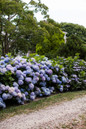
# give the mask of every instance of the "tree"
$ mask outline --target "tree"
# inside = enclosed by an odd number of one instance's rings
[[[82,42],[83,42],[78,36],[72,35],[68,37],[67,40],[66,44],[62,44],[62,45],[59,49],[59,53],[57,53],[61,56],[67,57],[70,56],[74,57],[76,53],[79,53],[81,58],[82,56],[82,55],[84,51],[83,52],[83,47]],[[83,56],[83,58],[84,58],[84,57]]]
[[[16,28],[15,24],[13,24],[12,20],[16,18],[14,17],[16,17],[22,12],[23,12],[24,9],[22,8],[26,5],[20,1],[22,0],[1,0],[0,3],[0,22],[1,20],[0,25],[0,42],[2,45],[2,54],[5,55],[3,54],[8,53],[11,46],[11,40],[12,40],[11,38],[13,34],[14,33],[15,33]]]
[[[60,26],[63,31],[67,32],[67,37],[71,36],[72,34],[77,36],[84,42],[82,43],[86,43],[86,28],[83,26],[77,24],[69,23],[61,23]]]
[[[48,34],[48,36],[43,38],[45,39],[41,42],[37,44],[36,48],[36,52],[39,54],[44,54],[49,57],[55,57],[55,55],[58,50],[58,49],[63,42],[64,44],[64,33],[59,29],[58,24],[56,26],[56,24],[52,19],[51,21],[53,22],[50,22],[49,18],[47,21],[40,21],[39,26],[40,24],[40,27],[44,28],[44,30],[45,28]]]
[[[20,0],[1,0],[0,3],[0,44],[2,48],[2,55],[4,55],[9,52],[16,53],[20,50],[20,51],[25,52],[27,52],[29,48],[30,49],[32,50],[32,48],[33,44],[35,49],[36,44],[32,43],[32,38],[33,40],[34,35],[36,35],[36,32],[39,27],[38,27],[36,18],[34,17],[34,13],[33,9],[31,12],[30,8],[30,4],[32,6],[34,6],[36,12],[39,11],[41,11],[43,15],[45,15],[47,18],[47,12],[48,8],[38,0],[38,2],[36,2],[32,0],[28,3],[28,5]]]

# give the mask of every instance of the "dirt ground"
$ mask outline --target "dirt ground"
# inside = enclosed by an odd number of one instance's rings
[[[54,106],[50,106],[44,109],[41,109],[37,111],[27,114],[15,115],[17,116],[12,117],[1,122],[0,123],[0,129],[65,129],[63,128],[68,129],[86,129],[86,122],[85,118],[86,114],[86,96],[73,100],[65,102],[60,103],[62,104],[57,105],[55,104]]]

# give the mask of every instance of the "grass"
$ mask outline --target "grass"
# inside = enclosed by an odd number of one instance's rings
[[[18,115],[24,113],[28,114],[26,113],[32,113],[30,112],[36,111],[40,109],[44,108],[48,106],[56,104],[60,104],[62,102],[71,100],[77,98],[81,97],[85,95],[86,95],[86,91],[77,91],[75,92],[71,92],[61,93],[49,96],[49,97],[42,98],[32,102],[24,104],[25,105],[21,105],[17,106],[19,105],[9,106],[5,109],[0,111],[0,121],[1,121],[7,118],[11,117],[15,115]]]

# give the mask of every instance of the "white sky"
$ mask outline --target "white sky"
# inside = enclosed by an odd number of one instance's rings
[[[65,22],[74,23],[85,26],[86,28],[86,0],[41,0],[41,2],[48,6],[49,10],[48,14],[51,16],[49,17],[55,20],[55,21],[60,23],[61,22]],[[40,14],[38,14],[36,15],[38,20],[42,20],[42,18]],[[22,0],[27,3],[31,0]]]

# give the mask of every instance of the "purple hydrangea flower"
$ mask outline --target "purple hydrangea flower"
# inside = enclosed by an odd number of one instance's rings
[[[86,80],[83,80],[84,83],[86,83]]]
[[[52,79],[52,82],[55,83],[58,81],[56,79]]]
[[[12,95],[8,93],[7,92],[7,97],[8,99],[12,99]]]
[[[25,84],[24,83],[23,80],[18,80],[18,84],[21,85]]]
[[[50,81],[50,77],[47,77],[47,81]]]
[[[1,60],[5,59],[4,58],[4,56],[1,56]]]
[[[12,95],[12,96],[16,97],[17,95],[17,93],[15,91],[11,93]]]
[[[29,83],[32,81],[32,78],[30,77],[26,77],[25,80],[28,84]]]
[[[7,100],[7,95],[8,94],[4,93],[2,95],[3,100]]]
[[[9,63],[6,67],[7,70],[14,71],[14,69]]]
[[[9,86],[6,86],[5,89],[6,90],[8,91],[9,90]]]
[[[66,79],[63,75],[62,77],[62,82],[65,83],[68,81]]]
[[[8,58],[7,56],[4,60],[5,63],[8,63],[10,60],[9,56]]]
[[[52,75],[53,71],[50,69],[46,71],[47,74]]]
[[[32,65],[32,68],[36,71],[40,70],[39,69],[39,66],[35,65]]]
[[[24,77],[22,75],[17,79],[21,80],[24,80]]]
[[[33,92],[31,92],[30,97],[31,100],[34,100],[36,97],[35,93]]]
[[[30,95],[30,99],[33,100],[35,99],[35,96]]]
[[[41,78],[43,82],[44,80],[45,82],[46,78],[44,76]]]
[[[38,76],[40,75],[39,72],[36,72],[35,75]]]
[[[16,73],[17,77],[19,77],[23,74],[21,70],[17,70]]]
[[[17,82],[13,82],[13,85],[14,87],[18,87],[19,86]]]
[[[24,89],[22,88],[19,90],[22,92],[24,92]]]
[[[40,82],[39,84],[44,87],[46,86],[46,82]]]
[[[30,74],[32,71],[33,70],[29,69],[26,71],[26,74]]]
[[[33,83],[30,83],[29,86],[30,90],[33,90],[34,88],[34,87]]]
[[[35,93],[33,92],[32,91],[30,95],[32,96],[35,96]]]
[[[63,92],[63,85],[60,85],[60,92]]]
[[[6,108],[6,107],[5,103],[0,101],[0,107],[2,108]]]
[[[50,88],[42,87],[41,88],[43,91],[45,96],[46,95],[47,96],[51,94],[51,93],[49,89]]]
[[[28,96],[29,95],[27,91],[25,92],[25,96]]]

